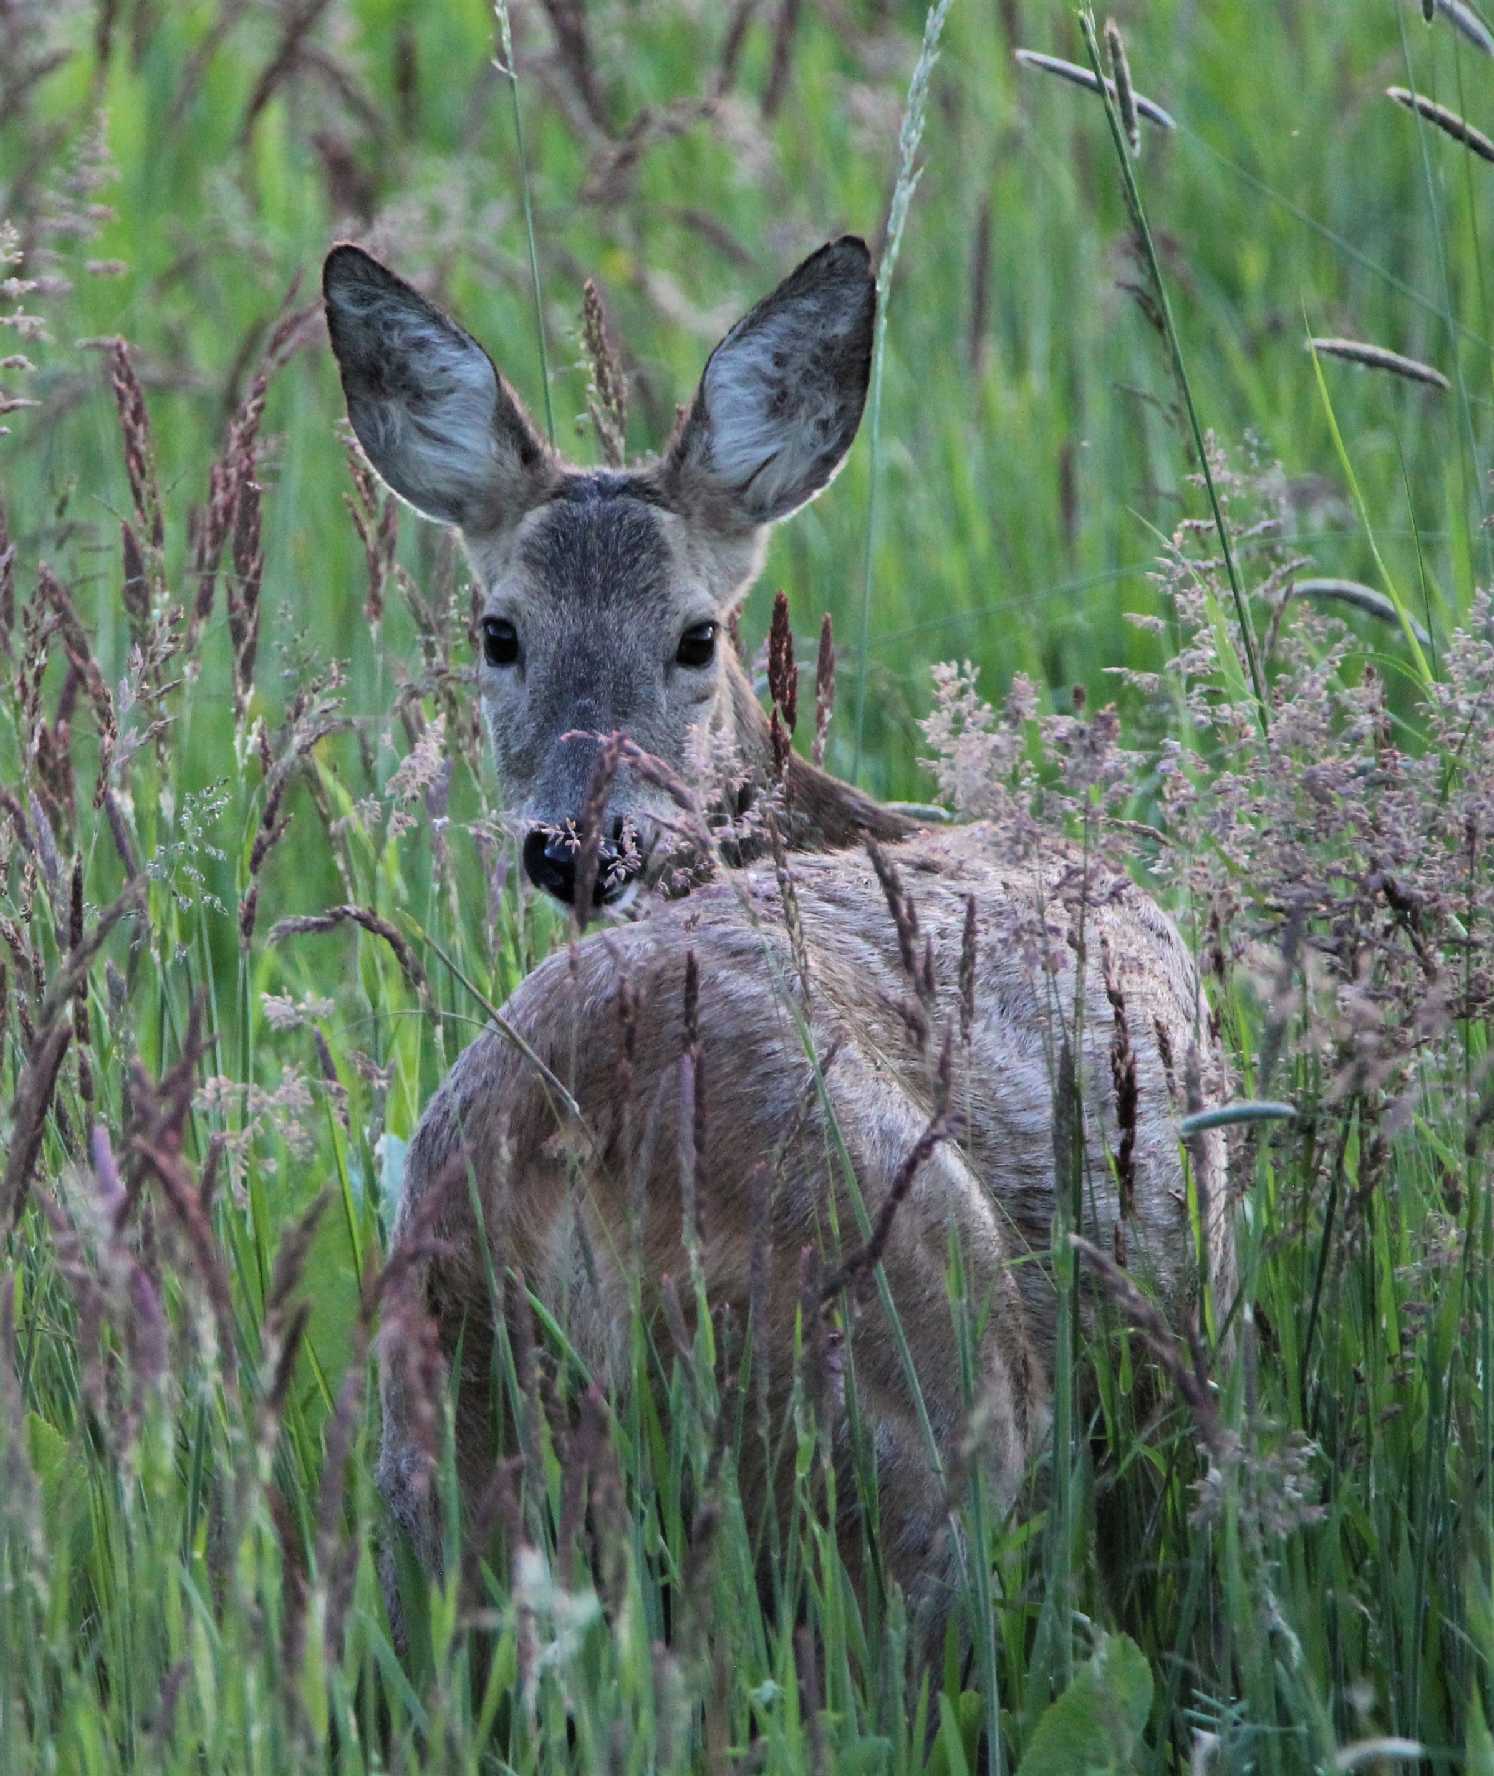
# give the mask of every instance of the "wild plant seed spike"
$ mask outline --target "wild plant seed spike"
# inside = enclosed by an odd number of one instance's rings
[[[1100,92],[1100,80],[1091,70],[1063,59],[1040,52],[1020,48],[1014,51],[1015,58],[1022,64],[1050,73],[1094,92]],[[1176,120],[1162,107],[1133,89],[1132,94],[1136,112],[1161,128],[1172,131],[1177,129]],[[1108,79],[1104,84],[1118,104],[1119,98],[1115,82]]]
[[[1106,47],[1110,60],[1118,107],[1129,147],[1134,155],[1140,152],[1140,131],[1134,91],[1131,80],[1128,57],[1119,27],[1113,19],[1107,19],[1104,31]]]
[[[1358,582],[1332,578],[1312,578],[1293,581],[1282,595],[1282,601],[1302,598],[1342,602],[1399,627],[1400,614],[1392,600],[1383,592]],[[1430,646],[1430,635],[1420,622],[1408,617],[1408,623],[1422,647]]]
[[[1432,366],[1384,347],[1348,337],[1312,337],[1308,346],[1321,354],[1380,370],[1445,391],[1451,387],[1448,377]]]
[[[1297,1113],[1295,1107],[1289,1103],[1274,1101],[1239,1101],[1184,1117],[1179,1123],[1179,1132],[1185,1138],[1210,1130],[1258,1121],[1293,1120]]]
[[[1398,104],[1417,114],[1488,162],[1494,163],[1494,141],[1450,109],[1410,89],[1398,86],[1386,88],[1386,95]]]
[[[1487,56],[1494,57],[1494,33],[1475,10],[1460,0],[1423,0],[1424,14],[1430,24],[1439,13],[1469,41]]]

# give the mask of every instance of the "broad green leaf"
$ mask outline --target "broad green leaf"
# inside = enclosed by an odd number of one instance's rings
[[[1153,1685],[1150,1669],[1142,1652],[1128,1636],[1102,1637],[1090,1659],[1077,1671],[1069,1687],[1043,1712],[1020,1764],[1017,1776],[1122,1776],[1132,1768],[1132,1759],[1150,1710]]]

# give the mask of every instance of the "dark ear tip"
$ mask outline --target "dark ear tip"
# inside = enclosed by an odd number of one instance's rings
[[[857,274],[870,278],[872,262],[870,250],[864,238],[854,234],[847,234],[830,241],[821,251],[826,258],[834,261],[837,269],[848,275]]]
[[[383,265],[355,243],[344,241],[335,243],[327,255],[323,267],[323,294],[330,294],[335,288],[356,282],[382,284],[392,281],[392,275]]]

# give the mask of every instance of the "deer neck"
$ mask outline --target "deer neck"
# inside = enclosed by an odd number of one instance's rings
[[[789,849],[801,851],[832,851],[864,843],[868,837],[888,843],[917,831],[917,821],[889,808],[790,749],[781,775],[774,751],[771,720],[759,702],[744,666],[733,653],[727,658],[727,730],[745,780],[737,796],[736,814],[746,814],[765,794],[779,787],[783,811],[778,821]],[[749,862],[769,848],[766,832],[739,843],[740,861]]]

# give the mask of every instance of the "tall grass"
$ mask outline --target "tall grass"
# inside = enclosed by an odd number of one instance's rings
[[[384,1263],[406,1141],[453,1057],[562,932],[512,887],[471,699],[472,601],[452,550],[347,468],[331,366],[298,290],[335,234],[356,233],[447,297],[585,456],[582,282],[593,275],[626,348],[634,433],[661,442],[721,322],[819,238],[881,222],[901,166],[897,136],[923,9],[511,7],[525,135],[491,65],[490,11],[364,3],[291,13],[194,2],[0,17],[0,271],[0,813],[0,1769],[929,1771],[1486,1769],[1494,1616],[1489,1000],[1492,659],[1476,464],[1489,459],[1482,163],[1382,94],[1406,66],[1398,11],[1154,7],[1119,18],[1135,80],[1179,121],[1132,158],[1101,97],[1015,63],[1014,47],[1083,55],[1076,26],[953,6],[928,94],[925,166],[881,343],[880,446],[775,540],[768,570],[806,630],[827,607],[856,648],[865,719],[829,727],[829,762],[889,794],[921,791],[920,754],[966,809],[1067,830],[1145,874],[1193,935],[1243,1105],[1235,1141],[1243,1280],[1195,1349],[1090,1257],[1065,1436],[1024,1511],[997,1522],[974,1469],[961,1496],[975,1652],[918,1668],[903,1599],[850,1578],[830,1530],[836,1486],[861,1488],[875,1554],[875,1463],[863,1446],[851,1477],[826,1462],[819,1316],[804,1315],[792,1472],[765,1584],[741,1491],[759,1448],[751,1350],[693,1305],[630,1325],[635,1385],[611,1397],[540,1302],[493,1364],[521,1432],[464,1536],[440,1372]],[[384,1614],[373,1379],[391,1347],[425,1379],[446,1510],[446,1581],[405,1573],[403,1637]],[[1417,86],[1486,127],[1477,41],[1444,10],[1404,24]],[[1378,342],[1449,377],[1459,397],[1304,353],[1310,331]],[[1416,575],[1435,647],[1396,621],[1307,588]],[[968,655],[999,708],[956,688],[959,719],[920,736],[930,662]],[[948,1288],[961,1350],[974,1348],[958,1251]],[[524,1286],[487,1255],[494,1294]]]

